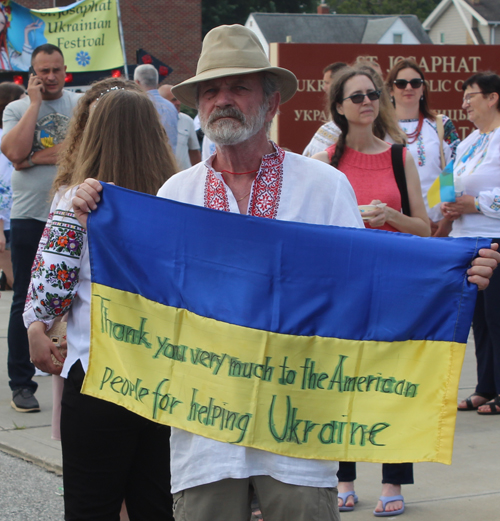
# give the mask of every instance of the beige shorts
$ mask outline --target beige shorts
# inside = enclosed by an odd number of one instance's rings
[[[282,521],[286,520],[301,521],[340,521],[340,517],[337,504],[337,488],[321,488],[291,485],[280,482],[268,476],[254,476],[246,479],[227,479],[212,483],[191,488],[174,494],[174,516],[176,521],[249,521],[251,517],[251,509],[250,505],[254,489],[258,498],[264,521]]]

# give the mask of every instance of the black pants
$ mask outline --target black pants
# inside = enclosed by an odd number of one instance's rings
[[[63,478],[66,521],[118,521],[122,502],[125,498],[130,521],[173,521],[172,506],[172,497],[170,493],[170,456],[169,449],[170,428],[154,423],[112,403],[81,394],[80,390],[84,379],[84,370],[79,361],[72,366],[64,386],[61,415],[61,434],[63,461]]]
[[[487,289],[478,293],[473,319],[473,326],[477,363],[477,382],[476,392],[483,394],[492,398],[500,394],[500,270],[498,267],[494,272]],[[498,243],[499,238],[492,241]]]
[[[41,236],[45,226],[44,222],[32,219],[11,219],[11,254],[14,280],[13,289],[13,297],[8,328],[8,372],[10,380],[9,384],[12,390],[23,388],[28,388],[35,392],[38,384],[32,380],[35,372],[35,367],[30,361],[28,338],[26,329],[23,322],[23,313],[28,289],[31,278],[31,270]]]
[[[413,474],[413,463],[390,464],[386,463],[382,465],[382,483],[394,484],[397,485],[412,484],[414,483]],[[339,470],[337,474],[339,481],[344,482],[348,482],[355,481],[356,477],[356,462],[339,462]]]

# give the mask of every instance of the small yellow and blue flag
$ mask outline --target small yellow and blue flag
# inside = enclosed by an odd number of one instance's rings
[[[453,170],[454,161],[452,159],[446,166],[445,168],[439,175],[428,190],[427,197],[429,207],[432,208],[438,204],[444,202],[455,202],[455,194]]]

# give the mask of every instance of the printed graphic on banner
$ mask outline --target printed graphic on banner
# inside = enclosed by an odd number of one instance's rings
[[[301,458],[385,462],[424,461],[451,462],[458,384],[477,288],[466,281],[466,270],[480,247],[488,246],[489,240],[469,239],[446,240],[418,238],[402,234],[275,221],[204,209],[106,186],[98,210],[89,216],[89,242],[92,272],[91,356],[83,392],[118,404],[142,416],[213,439]]]
[[[68,72],[78,72],[102,70],[123,66],[124,63],[119,34],[116,0],[84,0],[65,7],[40,10],[30,10],[10,0],[0,0],[0,68],[4,70],[12,70],[27,71],[30,66],[32,52],[37,46],[48,43],[58,46],[64,54]]]

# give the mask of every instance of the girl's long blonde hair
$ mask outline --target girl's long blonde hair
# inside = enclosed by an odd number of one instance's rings
[[[166,134],[154,105],[145,93],[119,89],[107,92],[98,99],[85,128],[76,161],[75,169],[71,179],[71,185],[78,185],[88,178],[94,178],[104,182],[112,182],[117,185],[135,191],[151,194],[155,194],[165,181],[176,172],[176,164]]]
[[[88,121],[90,111],[90,107],[96,99],[109,90],[114,88],[130,90],[138,92],[143,92],[135,82],[119,78],[108,78],[95,83],[81,96],[73,113],[57,164],[57,174],[53,182],[52,189],[52,196],[63,186],[69,186],[74,172],[79,149],[82,141],[83,133]]]

